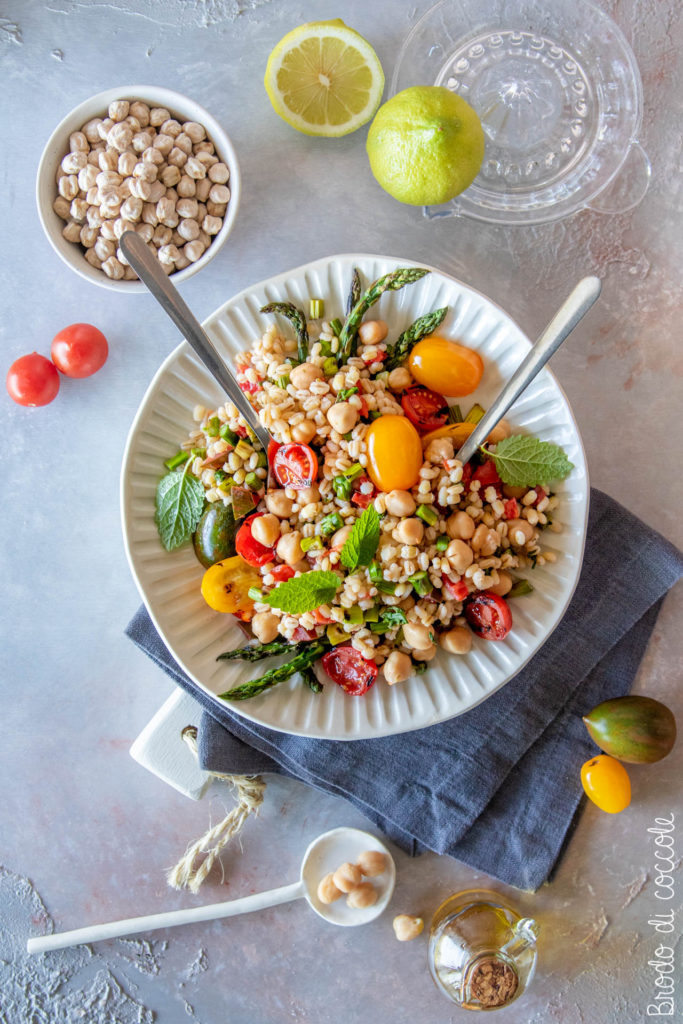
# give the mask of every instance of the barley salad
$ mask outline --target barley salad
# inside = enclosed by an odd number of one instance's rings
[[[439,649],[460,657],[477,642],[504,641],[512,626],[511,605],[534,587],[520,574],[557,557],[542,545],[543,530],[561,530],[554,518],[559,499],[548,486],[573,468],[560,447],[515,433],[507,422],[500,423],[478,455],[463,467],[456,453],[485,410],[471,399],[487,369],[478,353],[448,337],[448,307],[425,312],[393,341],[384,322],[367,315],[381,294],[411,285],[429,271],[402,266],[366,287],[354,271],[345,317],[325,318],[324,298],[311,297],[307,313],[290,303],[272,302],[261,310],[274,318],[261,337],[237,357],[237,378],[277,443],[262,453],[232,404],[193,410],[196,427],[171,459],[157,490],[157,523],[163,544],[170,550],[193,537],[196,554],[206,569],[200,589],[211,608],[238,616],[249,627],[250,643],[219,657],[255,661],[285,653],[288,661],[219,696],[231,701],[253,697],[299,671],[314,692],[323,688],[312,666],[320,661],[328,677],[353,696],[364,695],[380,674],[390,686],[426,670]],[[269,461],[272,479],[266,493]]]

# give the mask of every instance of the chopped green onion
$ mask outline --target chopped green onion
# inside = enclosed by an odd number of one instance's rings
[[[234,481],[232,476],[225,476],[227,477],[218,484],[218,489],[225,494],[229,494],[231,489],[234,485]]]
[[[289,375],[283,375],[278,377],[276,381],[277,386],[282,390],[286,390],[290,382],[290,378]]]
[[[386,581],[382,579],[376,582],[376,586],[379,591],[386,594],[393,595],[396,589],[396,584],[391,582]]]
[[[260,490],[263,485],[263,483],[259,477],[257,476],[255,472],[250,472],[246,474],[244,482],[249,489],[256,491]]]
[[[254,452],[253,448],[244,440],[241,438],[235,447],[234,452],[238,457],[244,460],[248,459]]]
[[[203,428],[205,433],[212,437],[217,437],[220,429],[221,423],[220,419],[216,416],[214,416],[208,421],[207,426]]]
[[[321,319],[324,315],[324,300],[315,298],[311,298],[309,301],[309,319]]]
[[[327,515],[322,518],[320,522],[320,532],[325,536],[329,536],[343,527],[344,523],[340,515],[336,512]]]
[[[347,622],[352,625],[359,625],[363,624],[364,620],[363,610],[357,605],[347,609],[345,618]]]
[[[368,574],[371,581],[375,583],[381,582],[383,579],[383,572],[381,568],[377,562],[373,560],[368,567]]]
[[[421,571],[408,578],[408,582],[410,582],[418,595],[422,597],[426,596],[431,593],[433,586],[426,571]]]
[[[252,601],[257,602],[262,602],[264,596],[262,592],[259,588],[255,587],[250,587],[248,591],[248,596]]]
[[[359,476],[363,474],[364,471],[362,466],[358,462],[343,470],[343,475],[351,480],[353,480]]]
[[[329,377],[333,376],[337,373],[338,369],[338,363],[334,357],[330,356],[325,359],[323,365],[322,369],[324,374]]]
[[[234,447],[240,440],[238,435],[231,429],[227,423],[223,423],[219,430],[219,436]]]
[[[359,389],[356,387],[350,387],[352,388],[342,389],[337,393],[336,402],[341,402],[345,401],[354,394],[357,394]]]
[[[436,540],[435,545],[438,551],[443,552],[446,550],[450,542],[450,538],[445,534],[439,536]]]
[[[527,579],[518,579],[514,584],[506,596],[508,598],[512,598],[525,595],[533,592],[534,589]]]
[[[392,627],[392,625],[384,621],[378,621],[369,623],[369,628],[372,633],[377,634],[383,634],[389,631]]]
[[[428,526],[433,526],[438,520],[438,513],[434,508],[428,505],[421,504],[416,511],[416,515],[422,519]]]
[[[214,471],[214,476],[215,482],[220,484],[228,475],[224,470],[218,469]]]
[[[305,537],[301,539],[300,544],[301,550],[305,553],[313,549],[321,549],[324,547],[323,542],[320,536],[313,536],[311,537]]]
[[[206,448],[192,448],[190,453],[193,458],[197,458],[204,459],[206,456]]]
[[[351,479],[350,479],[343,475],[338,475],[332,479],[332,485],[335,495],[342,500],[348,501],[350,499],[353,487]]]
[[[354,432],[350,431],[342,435],[345,441],[350,441],[352,440],[353,433]]]
[[[373,421],[377,419],[382,415],[380,411],[376,410],[370,410],[369,413],[369,417],[370,421]]]
[[[330,623],[326,629],[327,638],[331,645],[334,646],[348,639],[348,635],[338,623]]]
[[[336,318],[330,321],[329,326],[333,333],[338,337],[340,336],[343,326],[342,321],[338,318]]]
[[[265,452],[261,450],[258,452],[257,459],[257,468],[267,468],[268,463],[267,456]]]
[[[458,403],[449,407],[448,414],[448,423],[459,423],[463,421],[462,412]]]
[[[477,403],[475,403],[464,418],[464,422],[475,424],[479,422],[485,414],[485,411],[481,405]]]
[[[379,610],[375,605],[373,607],[364,611],[364,622],[377,622],[379,619]]]
[[[170,472],[186,462],[190,458],[190,453],[183,451],[178,451],[175,455],[164,461],[164,465]]]
[[[332,355],[332,349],[331,342],[326,339],[321,339],[318,343],[320,346],[320,354],[326,357]]]
[[[411,659],[413,666],[413,670],[415,674],[420,675],[426,672],[428,666],[427,662]]]

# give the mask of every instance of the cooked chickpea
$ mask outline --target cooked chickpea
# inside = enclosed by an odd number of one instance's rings
[[[275,490],[270,492],[266,495],[265,502],[270,513],[282,519],[286,519],[292,514],[293,500],[287,497],[284,490]]]
[[[316,434],[316,424],[311,420],[306,419],[294,426],[291,431],[291,435],[294,442],[308,444]]]
[[[484,524],[480,524],[476,529],[470,541],[472,549],[480,555],[487,557],[493,555],[499,545],[500,541],[498,533]]]
[[[276,552],[280,560],[291,566],[293,566],[303,558],[303,553],[300,542],[302,534],[298,531],[292,531],[282,536],[281,536],[277,544]]]
[[[259,543],[268,548],[273,547],[280,536],[280,522],[276,515],[270,513],[255,518],[251,524],[251,530],[253,538]]]
[[[449,460],[454,458],[454,447],[452,441],[448,438],[434,438],[428,445],[425,451],[425,457],[432,463],[438,465],[442,464],[444,460]]]
[[[445,553],[446,557],[456,573],[459,575],[463,575],[466,569],[471,565],[474,560],[474,555],[472,550],[469,545],[462,540],[455,539],[450,541]]]
[[[302,507],[309,503],[318,502],[320,499],[320,492],[317,484],[314,484],[310,487],[301,489],[297,491],[297,500],[301,508]]]
[[[534,528],[528,521],[521,519],[513,519],[508,521],[508,538],[513,546],[521,547],[528,543],[534,536]]]
[[[499,596],[505,596],[511,589],[513,585],[513,580],[509,573],[502,570],[498,570],[499,582],[493,586],[488,588],[488,591]]]
[[[349,907],[355,909],[362,909],[367,908],[375,904],[378,898],[378,894],[373,885],[369,882],[362,882],[348,894],[346,902]]]
[[[277,616],[269,612],[255,614],[251,621],[251,626],[255,637],[262,643],[269,643],[277,637],[278,633],[279,620]]]
[[[385,497],[385,506],[388,513],[393,516],[399,517],[412,516],[416,508],[416,503],[410,492],[403,490],[394,490],[387,493]]]
[[[395,528],[393,532],[393,536],[396,541],[402,544],[409,545],[419,545],[422,541],[424,534],[424,524],[418,517],[402,519]]]
[[[397,940],[403,942],[412,940],[420,935],[424,928],[424,921],[419,917],[403,914],[395,917],[393,921],[393,928]]]
[[[414,658],[419,661],[429,662],[436,656],[437,648],[432,642],[428,648],[415,650],[413,653]]]
[[[335,885],[341,892],[348,893],[361,884],[362,880],[361,869],[355,864],[349,862],[345,862],[337,868],[333,875],[333,881]]]
[[[358,331],[359,338],[364,345],[369,345],[378,344],[386,338],[388,333],[388,328],[386,322],[379,320],[370,320],[361,324]]]
[[[328,873],[320,882],[318,886],[317,893],[318,898],[321,903],[328,905],[340,898],[343,894],[334,883],[332,873]]]
[[[334,550],[341,550],[351,534],[352,528],[351,526],[344,526],[334,533],[331,538],[331,548]]]
[[[440,646],[449,653],[456,654],[465,654],[469,652],[472,646],[472,634],[470,630],[465,627],[458,626],[444,633],[439,638]]]
[[[475,525],[473,520],[465,511],[459,511],[450,516],[446,523],[446,528],[448,536],[454,539],[468,540],[474,535],[475,529]]]
[[[308,389],[313,381],[323,378],[323,373],[320,368],[307,361],[293,368],[290,374],[290,381],[297,390],[301,390]]]
[[[503,484],[502,490],[505,497],[510,498],[521,499],[528,492],[528,488],[524,486],[518,487],[506,484]]]
[[[374,877],[383,873],[386,868],[386,856],[381,851],[375,850],[368,850],[362,852],[357,859],[357,863],[362,873],[366,877]]]
[[[392,651],[383,666],[383,669],[386,681],[390,686],[405,681],[413,672],[413,667],[411,659],[408,655],[398,651]]]
[[[336,432],[342,435],[352,430],[355,426],[358,420],[358,410],[347,401],[334,403],[327,412],[327,420]]]
[[[403,632],[405,644],[415,650],[428,650],[432,645],[430,631],[427,626],[418,623],[410,622],[403,625]]]
[[[388,382],[389,388],[394,391],[402,391],[408,388],[412,381],[412,376],[406,367],[398,367],[389,373]]]
[[[506,420],[502,419],[493,429],[487,437],[487,443],[495,444],[511,435],[511,428],[509,423]]]

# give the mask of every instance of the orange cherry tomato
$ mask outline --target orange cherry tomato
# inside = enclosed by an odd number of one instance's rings
[[[603,811],[614,814],[623,811],[631,802],[631,786],[628,774],[622,763],[607,755],[603,754],[595,757],[584,763],[581,769],[581,779],[584,790],[591,801]]]
[[[409,358],[409,368],[415,380],[420,384],[448,397],[461,397],[471,394],[478,387],[483,375],[484,366],[481,356],[475,351],[446,338],[431,335],[421,341],[413,348]]]
[[[232,614],[244,621],[250,621],[253,615],[253,600],[247,595],[251,586],[260,586],[261,580],[260,574],[237,555],[218,562],[206,570],[202,579],[201,592],[206,603],[215,611]]]
[[[395,489],[408,490],[418,482],[423,460],[421,439],[415,427],[406,417],[397,415],[383,415],[374,421],[368,429],[366,436],[368,459],[367,473],[372,481],[379,490],[387,492]]]

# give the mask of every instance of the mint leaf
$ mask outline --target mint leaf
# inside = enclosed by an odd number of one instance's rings
[[[390,627],[399,626],[407,623],[407,617],[405,613],[401,608],[395,606],[382,608],[379,614],[381,622]]]
[[[380,531],[380,518],[373,506],[369,506],[356,521],[348,538],[341,551],[340,560],[347,569],[353,570],[362,565],[369,565],[373,559],[379,543]]]
[[[574,468],[562,448],[550,442],[544,442],[529,436],[516,435],[503,439],[497,444],[495,453],[486,451],[493,459],[498,473],[502,481],[511,486],[523,486],[530,487],[565,478]]]
[[[161,541],[166,550],[170,551],[180,546],[189,539],[196,528],[204,507],[205,491],[200,481],[186,472],[192,460],[186,463],[183,473],[171,472],[162,477],[157,486],[155,519]]]
[[[286,581],[278,586],[263,597],[263,602],[273,607],[288,613],[296,615],[311,611],[332,601],[341,583],[339,578],[333,571],[309,571],[301,576]]]

